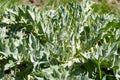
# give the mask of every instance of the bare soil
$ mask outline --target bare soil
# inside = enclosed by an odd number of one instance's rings
[[[29,4],[42,8],[46,6],[46,4],[50,1],[48,0],[23,0],[24,5],[25,4]],[[107,0],[107,1],[109,5],[120,9],[120,0]],[[92,0],[96,2],[101,2],[106,0]]]

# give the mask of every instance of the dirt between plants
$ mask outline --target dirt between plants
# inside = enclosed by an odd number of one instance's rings
[[[39,1],[37,0],[23,0],[23,3],[26,4],[30,4],[38,7],[42,7],[43,6],[43,2],[40,2],[40,0]]]
[[[48,0],[23,0],[23,3],[27,3],[38,7],[43,7],[50,1]],[[116,7],[120,9],[120,0],[108,0],[108,4],[110,4],[110,6]],[[94,0],[92,1],[99,2],[106,1],[104,0]],[[56,0],[56,1],[57,1],[58,0]]]

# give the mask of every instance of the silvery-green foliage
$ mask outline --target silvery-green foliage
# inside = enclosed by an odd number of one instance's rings
[[[120,49],[120,30],[119,26],[120,22],[118,18],[113,14],[105,14],[101,15],[93,12],[92,5],[95,3],[85,0],[79,5],[75,3],[70,3],[65,6],[60,6],[56,10],[40,11],[36,8],[32,8],[29,6],[25,6],[15,7],[11,9],[6,10],[5,15],[1,17],[0,26],[0,79],[10,78],[14,80],[89,80],[119,80],[120,68],[119,61],[120,63]]]

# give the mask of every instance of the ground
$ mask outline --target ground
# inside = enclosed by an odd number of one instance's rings
[[[23,3],[31,3],[29,4],[37,6],[41,8],[42,8],[48,4],[50,2],[48,1],[52,1],[50,0],[23,0]],[[120,9],[120,0],[107,0],[108,4],[111,6],[116,7]],[[92,1],[101,2],[106,0],[94,0]],[[59,1],[60,1],[61,0],[59,0]]]

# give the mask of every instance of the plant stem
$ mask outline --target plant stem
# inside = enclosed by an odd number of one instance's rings
[[[101,71],[100,62],[99,60],[98,64],[99,76],[100,80],[102,80],[102,76]]]

